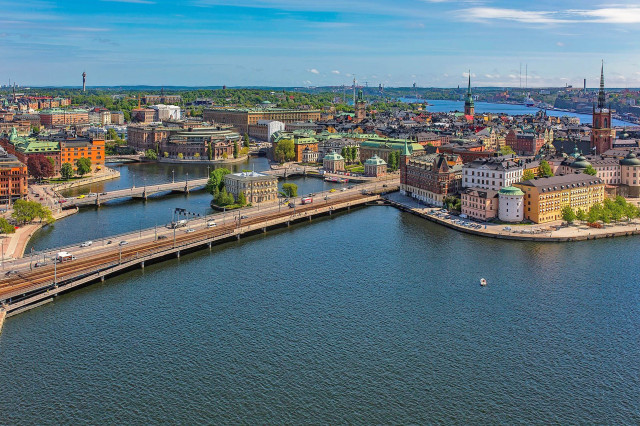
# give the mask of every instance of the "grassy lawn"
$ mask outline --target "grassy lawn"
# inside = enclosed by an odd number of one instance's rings
[[[346,170],[353,173],[364,173],[364,167],[361,165],[352,165],[344,167]]]
[[[69,179],[59,178],[54,178],[46,180],[44,180],[45,182],[50,183],[63,183],[73,181],[81,180],[85,178],[86,177],[82,177],[76,176],[78,177],[73,177]]]

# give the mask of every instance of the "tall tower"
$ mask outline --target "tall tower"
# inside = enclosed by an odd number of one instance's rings
[[[467,96],[465,101],[464,112],[465,115],[469,115],[473,116],[475,111],[474,101],[473,100],[471,91],[470,76],[470,71],[469,69],[468,89]]]
[[[83,81],[83,89],[82,89],[84,93],[86,90],[86,72],[84,72],[82,73]]]
[[[402,195],[407,195],[407,166],[412,155],[406,139],[405,140],[404,146],[399,158],[400,182],[400,191]]]
[[[354,123],[358,123],[362,122],[365,118],[366,114],[365,109],[366,103],[363,96],[363,92],[364,91],[360,90],[358,92],[356,101],[355,106],[355,118]]]
[[[603,153],[612,147],[612,137],[611,120],[612,114],[610,109],[605,105],[606,97],[604,89],[604,80],[603,65],[602,63],[601,71],[600,86],[597,105],[593,107],[591,142],[591,149],[594,150],[596,154],[601,154]]]

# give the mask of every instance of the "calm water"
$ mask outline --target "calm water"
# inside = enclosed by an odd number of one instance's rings
[[[212,196],[203,191],[196,191],[189,194],[171,194],[160,197],[149,197],[147,201],[127,199],[111,201],[98,208],[91,206],[81,208],[79,213],[58,221],[54,225],[41,229],[30,241],[25,253],[29,253],[32,247],[36,251],[44,250],[88,240],[100,240],[109,236],[170,223],[174,209],[183,208],[192,213],[202,215],[214,213],[210,206]],[[132,163],[114,166],[121,172],[121,178],[94,185],[81,187],[69,190],[75,195],[92,191],[105,191],[131,187],[135,178],[137,186],[142,176],[149,184],[171,180],[173,169],[176,179],[186,179],[186,172],[191,176],[205,177],[207,173],[206,165],[190,165],[184,166],[150,163]],[[314,192],[318,193],[333,188],[341,188],[341,184],[326,182],[322,179],[309,177],[295,177],[279,182],[279,187],[288,182],[297,184],[299,195]],[[245,169],[266,170],[269,166],[266,158],[252,158],[249,163],[234,166],[234,171]]]
[[[249,423],[345,423],[368,424],[393,423],[640,423],[640,292],[636,266],[640,260],[640,239],[626,238],[563,245],[496,241],[460,234],[388,207],[370,207],[232,243],[136,271],[57,298],[55,302],[8,320],[0,340],[1,424],[50,424]],[[481,289],[478,278],[487,277],[490,286]]]
[[[527,107],[523,105],[503,104],[483,102],[475,102],[475,113],[494,113],[492,114],[502,113],[510,115],[519,115],[534,114],[538,112],[538,108]],[[431,105],[427,106],[427,111],[432,112],[441,112],[464,111],[464,101],[434,100],[426,100]],[[560,117],[567,116],[580,118],[581,124],[590,124],[592,121],[592,116],[589,114],[584,114],[552,110],[547,110],[547,116]],[[611,119],[614,126],[638,126],[635,124],[615,119]],[[405,102],[412,102],[417,100],[410,98],[400,98]],[[420,102],[425,101],[419,99]]]

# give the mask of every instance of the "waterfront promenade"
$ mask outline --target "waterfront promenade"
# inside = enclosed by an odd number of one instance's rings
[[[93,281],[102,280],[107,276],[132,268],[143,267],[149,263],[168,257],[179,257],[181,253],[199,249],[222,241],[238,239],[243,235],[266,232],[272,228],[302,221],[311,221],[313,217],[327,215],[378,200],[380,196],[375,193],[375,185],[367,184],[345,191],[328,194],[326,198],[316,198],[315,202],[307,205],[296,205],[294,209],[281,204],[264,207],[257,206],[250,209],[212,215],[205,218],[190,221],[187,227],[176,229],[157,227],[114,237],[84,248],[76,246],[59,248],[46,253],[37,253],[27,258],[13,261],[10,266],[12,273],[0,280],[0,304],[5,304],[9,316],[47,300],[60,293]],[[58,251],[70,251],[76,259],[63,263],[53,262]],[[35,262],[40,262],[45,266],[35,267]]]
[[[413,198],[397,193],[385,195],[386,200],[392,205],[402,210],[447,227],[462,232],[485,237],[502,239],[545,242],[561,242],[582,241],[623,236],[640,235],[640,223],[636,220],[607,225],[602,228],[592,228],[584,224],[576,224],[568,226],[563,226],[561,221],[539,224],[524,225],[518,224],[498,224],[486,222],[477,222],[466,219],[462,219],[465,223],[482,225],[478,228],[474,228],[455,222],[459,217],[453,216],[449,219],[435,215],[441,208],[426,207],[416,202]]]

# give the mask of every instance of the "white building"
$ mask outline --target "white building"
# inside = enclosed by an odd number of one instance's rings
[[[274,133],[285,130],[285,124],[282,122],[274,120],[258,120],[257,124],[249,125],[248,128],[248,135],[253,138],[260,140],[267,141],[271,141],[271,138]]]
[[[498,217],[501,221],[508,222],[522,222],[524,218],[524,192],[517,187],[509,186],[501,189],[498,194]]]
[[[524,167],[511,159],[500,157],[478,159],[463,166],[462,188],[478,188],[498,191],[513,184],[521,181]]]
[[[159,122],[167,120],[177,120],[181,119],[181,110],[179,106],[171,105],[158,104],[150,106],[150,108],[155,110],[154,122]]]

